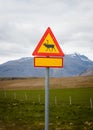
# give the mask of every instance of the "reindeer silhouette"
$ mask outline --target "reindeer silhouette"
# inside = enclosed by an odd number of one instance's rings
[[[42,44],[48,49],[45,51],[49,51],[47,50],[52,51],[54,50],[55,52],[56,50],[54,46],[56,45],[52,44],[49,44],[48,40],[47,39],[47,43]]]

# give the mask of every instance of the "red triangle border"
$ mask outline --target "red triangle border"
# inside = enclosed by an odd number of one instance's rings
[[[50,28],[49,26],[46,31],[39,42],[34,51],[32,54],[34,56],[62,56],[63,58],[64,54],[57,41],[55,37]],[[50,35],[52,38],[59,52],[60,53],[52,53],[38,52],[38,51],[42,44],[48,34],[50,34]]]

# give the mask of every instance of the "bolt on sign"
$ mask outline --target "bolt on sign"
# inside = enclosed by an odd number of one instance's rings
[[[34,56],[40,56],[40,58],[36,57],[34,59],[34,66],[36,67],[60,67],[58,68],[63,67],[63,58],[61,58],[65,55],[64,54],[57,41],[53,33],[50,28],[51,27],[48,27],[41,39],[35,49],[33,53],[31,54]],[[57,60],[57,57],[61,57],[59,58]],[[54,57],[55,55],[55,59]],[[48,65],[47,63],[48,61]],[[45,58],[46,57],[48,58]],[[53,65],[54,63],[54,66]]]

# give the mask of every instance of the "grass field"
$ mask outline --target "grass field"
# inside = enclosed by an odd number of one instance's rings
[[[10,90],[4,91],[6,90],[1,90],[0,93],[0,129],[3,130],[29,130],[44,130],[44,90]],[[50,90],[50,130],[58,130],[56,129],[63,130],[84,130],[82,129],[92,130],[93,128],[93,108],[91,108],[90,100],[90,96],[93,100],[93,88],[80,88],[76,89],[72,88],[74,89],[55,89]],[[69,97],[69,96],[71,96],[71,103]]]
[[[11,84],[18,87],[20,84],[23,85],[18,81],[22,80],[26,86],[26,81],[25,83],[23,79],[17,79],[17,81],[13,79],[12,80],[8,79],[6,80],[1,80],[0,85],[6,85],[6,88],[1,86],[0,93],[0,130],[44,130],[44,126],[45,100],[44,102],[45,91],[39,87],[36,89],[32,89],[34,88],[28,90],[26,89],[9,89],[10,86],[11,88]],[[57,87],[51,87],[50,89],[50,103],[49,124],[50,130],[93,130],[93,108],[92,104],[93,96],[93,87],[81,87],[82,82],[78,82],[80,86],[78,86],[74,89],[72,84],[72,88],[67,88],[69,87],[64,88],[60,88],[61,83],[57,84]],[[34,83],[36,86],[34,79],[29,83],[33,82],[32,87]],[[89,83],[88,80],[86,80],[88,86]],[[51,82],[51,86],[53,85],[53,82]],[[76,86],[78,84],[74,83],[75,85]],[[84,82],[84,79],[81,80]],[[25,80],[28,81],[28,79]],[[38,80],[40,79],[35,79]],[[55,79],[58,80],[60,79]],[[40,86],[40,81],[39,84]],[[91,84],[92,86],[92,81]]]

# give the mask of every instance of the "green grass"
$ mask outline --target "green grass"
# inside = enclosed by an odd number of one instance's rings
[[[45,107],[45,103],[44,98],[45,93],[44,90],[0,90],[0,130],[44,130],[44,116],[45,110],[44,112]],[[91,108],[90,103],[90,96],[93,100],[93,88],[83,88],[73,89],[69,88],[71,89],[51,89],[50,92],[50,109],[49,124],[50,130],[93,130],[93,108]],[[70,105],[69,96],[71,96],[71,103]]]

